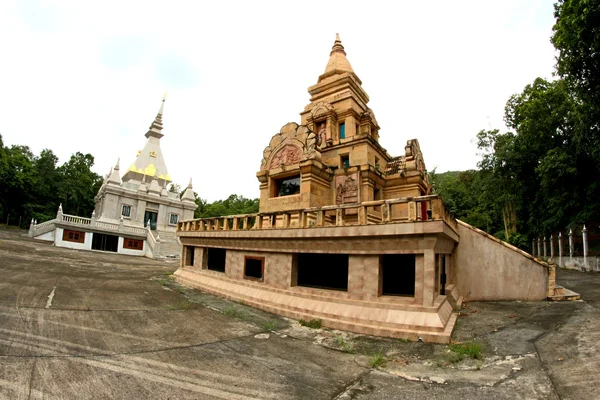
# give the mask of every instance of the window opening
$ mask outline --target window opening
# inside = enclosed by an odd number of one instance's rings
[[[263,281],[264,271],[264,257],[245,256],[244,265],[244,279],[251,279],[256,280]]]
[[[344,139],[346,138],[345,131],[345,123],[341,123],[339,126],[340,139]]]
[[[297,255],[297,260],[296,265],[297,271],[297,285],[302,286],[333,290],[348,291],[348,262],[349,256],[346,254],[322,254],[302,253]]]
[[[409,296],[414,296],[415,290],[415,254],[386,254],[381,256],[380,263],[381,272],[380,277],[382,295]]]
[[[341,155],[340,158],[340,163],[342,168],[349,168],[350,166],[350,162],[349,155],[347,154],[345,155]]]
[[[122,216],[126,217],[130,217],[131,215],[131,206],[129,205],[124,205],[126,204],[122,205]]]
[[[274,180],[274,187],[275,185],[274,193],[274,197],[279,197],[298,194],[300,193],[300,174],[295,176],[289,177],[281,179]]]
[[[170,214],[169,224],[170,223],[172,225],[176,225],[178,222],[178,214]]]
[[[84,243],[85,239],[85,232],[69,230],[64,229],[63,234],[63,241],[67,241],[79,243]]]
[[[207,253],[207,269],[220,272],[225,272],[226,249],[221,248],[208,248]]]
[[[125,249],[139,250],[143,250],[143,240],[136,239],[124,238],[123,247]]]

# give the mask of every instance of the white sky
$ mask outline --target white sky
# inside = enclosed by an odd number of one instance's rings
[[[381,127],[380,142],[392,156],[402,155],[407,139],[418,138],[428,169],[440,172],[475,168],[478,158],[474,139],[479,129],[505,129],[502,117],[507,99],[539,76],[552,79],[555,52],[550,42],[554,0],[448,1],[205,1],[25,1],[1,0],[0,11],[0,132],[6,145],[26,144],[37,154],[46,147],[56,152],[60,165],[76,151],[95,155],[95,171],[104,176],[119,157],[123,174],[147,140],[143,137],[158,111],[163,92],[168,91],[161,144],[171,178],[184,187],[192,176],[196,193],[212,202],[234,193],[254,198],[259,196],[258,172],[263,149],[286,122],[300,122],[299,113],[309,101],[307,90],[324,71],[335,36],[339,32],[349,60],[371,99],[370,104]]]

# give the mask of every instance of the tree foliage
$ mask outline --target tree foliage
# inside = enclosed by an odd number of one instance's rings
[[[559,79],[553,81],[537,78],[521,92],[509,97],[505,107],[505,122],[510,131],[503,133],[497,130],[483,130],[478,133],[477,142],[481,157],[477,171],[452,172],[435,176],[436,190],[457,216],[474,225],[520,246],[526,246],[531,237],[545,235],[567,227],[587,222],[600,221],[600,86],[600,0],[560,0],[555,6],[556,22],[551,40],[558,51],[556,68]],[[471,176],[470,185],[465,185],[464,174]]]
[[[247,214],[259,212],[259,199],[248,199],[240,195],[232,194],[227,199],[214,201],[213,203],[207,203],[207,201],[196,196],[196,204],[199,206],[195,212],[195,218],[204,218],[222,216]]]
[[[93,155],[88,154],[76,153],[66,162],[62,166],[57,166],[58,158],[51,150],[45,149],[37,157],[27,146],[15,145],[5,148],[0,135],[0,222],[27,227],[32,218],[41,222],[54,218],[59,204],[63,203],[63,211],[68,214],[90,216],[94,206],[94,197],[102,182],[101,176],[91,171],[94,161]]]

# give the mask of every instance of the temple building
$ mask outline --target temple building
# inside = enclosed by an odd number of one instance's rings
[[[56,219],[39,224],[32,223],[29,235],[39,239],[53,241],[56,246],[93,250],[109,251],[133,255],[144,255],[149,257],[168,256],[179,257],[180,247],[175,234],[178,220],[193,218],[196,205],[191,181],[182,196],[167,189],[171,181],[160,146],[160,139],[164,136],[162,132],[162,119],[165,99],[163,99],[158,113],[144,137],[148,138],[143,149],[138,152],[135,160],[121,178],[119,160],[106,177],[95,198],[95,209],[91,218],[65,215],[60,207]]]
[[[380,128],[373,111],[368,106],[369,98],[346,56],[345,48],[337,36],[325,69],[315,85],[309,87],[310,102],[300,113],[301,123],[288,123],[267,142],[257,176],[260,190],[260,209],[258,214],[183,220],[178,223],[178,237],[183,245],[180,269],[174,274],[179,282],[271,312],[297,319],[321,319],[323,326],[369,334],[444,343],[448,342],[463,300],[528,300],[557,299],[577,295],[555,286],[553,267],[522,251],[452,217],[438,196],[432,193],[418,139],[407,139],[403,154],[392,156],[379,144]]]

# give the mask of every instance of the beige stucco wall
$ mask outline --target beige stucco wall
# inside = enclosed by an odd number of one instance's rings
[[[501,241],[461,221],[457,224],[460,240],[457,246],[453,263],[455,270],[455,280],[458,288],[465,300],[542,300],[547,298],[548,270],[546,266],[535,261],[533,257],[508,244]]]

